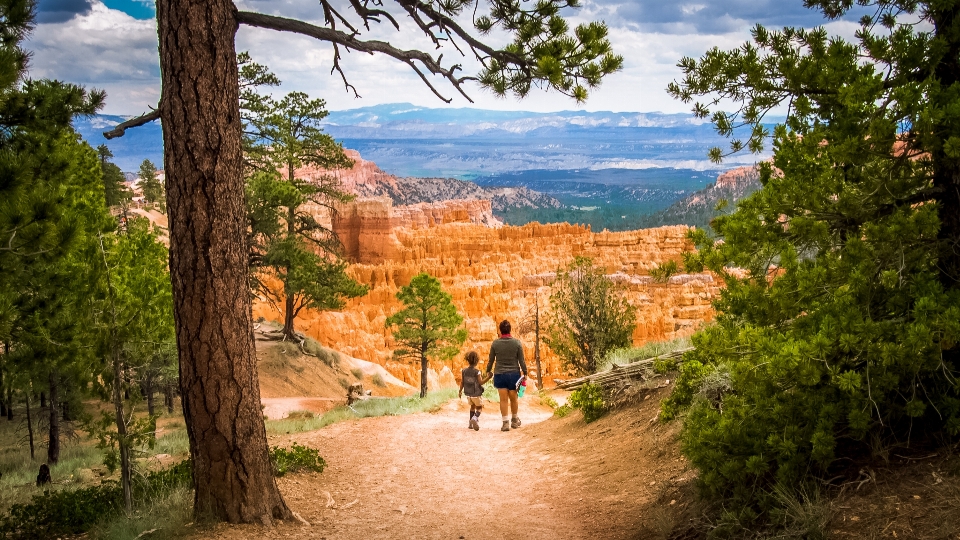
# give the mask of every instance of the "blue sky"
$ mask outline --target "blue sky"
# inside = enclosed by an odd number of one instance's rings
[[[523,101],[499,98],[475,86],[467,89],[475,105],[456,95],[451,107],[473,106],[487,109],[549,111],[583,108],[589,110],[686,112],[688,107],[671,99],[664,90],[667,84],[681,75],[675,64],[684,56],[699,56],[712,47],[735,48],[749,38],[749,31],[757,22],[773,28],[787,25],[810,27],[827,23],[819,12],[804,8],[801,0],[582,0],[583,8],[572,14],[573,22],[604,20],[608,24],[614,49],[625,57],[625,70],[609,77],[582,107],[558,93],[535,91]],[[156,104],[160,89],[155,16],[152,0],[39,0],[37,27],[25,46],[32,51],[31,76],[59,79],[107,90],[108,98],[105,112],[112,114],[137,114]],[[297,90],[326,99],[330,109],[336,110],[407,101],[419,106],[444,107],[408,68],[390,59],[353,53],[345,55],[343,63],[351,83],[358,88],[362,100],[346,92],[338,75],[330,75],[331,51],[328,45],[309,38],[241,27],[237,37],[238,50],[248,50],[258,62],[266,64],[284,81],[278,92]],[[322,25],[322,15],[315,0],[235,0],[239,8],[308,20]],[[419,36],[378,27],[367,38],[388,40],[405,48],[428,46]],[[855,16],[826,24],[831,32],[850,37],[855,29]],[[455,94],[441,83],[437,87],[448,96]],[[467,58],[466,69],[473,67]]]
[[[134,0],[104,0],[103,4],[112,9],[119,10],[137,19],[153,19],[155,16],[155,9],[154,2]]]

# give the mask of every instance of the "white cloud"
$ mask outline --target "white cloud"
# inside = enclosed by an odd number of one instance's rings
[[[110,9],[100,2],[93,2],[89,12],[77,15],[64,22],[39,24],[25,45],[31,51],[30,76],[34,78],[52,78],[106,90],[108,94],[106,112],[114,114],[138,113],[145,111],[148,105],[155,106],[160,95],[159,66],[156,25],[155,21],[136,20],[120,11]]]
[[[727,33],[701,34],[691,23],[666,21],[654,31],[629,20],[615,20],[617,10],[625,4],[589,2],[571,17],[572,24],[604,18],[611,22],[610,37],[616,52],[625,56],[624,70],[607,78],[583,107],[557,92],[532,91],[526,99],[500,98],[474,84],[466,84],[466,91],[476,102],[472,105],[442,80],[434,80],[442,95],[454,98],[451,107],[473,106],[486,109],[548,111],[579,109],[590,110],[688,112],[689,107],[666,95],[666,84],[682,76],[675,64],[684,56],[698,57],[713,46],[730,49],[750,38],[746,27]],[[91,10],[63,22],[39,24],[26,45],[33,53],[30,76],[56,78],[108,91],[107,114],[137,114],[156,104],[160,94],[159,66],[155,20],[137,20],[95,0]],[[407,66],[387,57],[344,51],[342,63],[349,80],[364,99],[356,99],[346,89],[338,73],[331,74],[332,50],[330,45],[311,38],[242,26],[237,35],[237,50],[249,50],[256,61],[268,65],[285,83],[277,92],[301,91],[325,99],[331,111],[388,103],[408,102],[421,107],[440,107],[444,106]],[[319,21],[320,12],[316,3],[290,0],[239,0],[238,7]],[[382,39],[402,47],[432,49],[431,44],[421,35],[400,33],[387,23],[375,27],[364,39]],[[682,3],[683,9],[700,14],[715,8],[715,0]],[[846,35],[852,31],[850,23],[838,22],[827,26]],[[476,62],[463,58],[465,74],[475,72]],[[445,61],[455,60],[456,51],[446,50]],[[736,5],[745,5],[746,0],[736,0]],[[491,39],[502,40],[505,36],[495,35]]]

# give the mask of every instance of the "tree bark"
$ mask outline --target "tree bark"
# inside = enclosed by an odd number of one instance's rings
[[[286,277],[284,281],[285,308],[283,334],[289,339],[296,340],[294,333],[295,303],[295,295],[289,283],[292,268],[289,264],[285,269],[286,273]],[[287,220],[287,239],[293,239],[296,234],[296,221],[295,208],[292,206],[288,208],[286,222]],[[292,184],[295,178],[295,169],[292,163],[287,162],[287,173],[288,181]]]
[[[934,174],[933,175],[933,186],[941,189],[937,197],[941,224],[939,236],[945,248],[940,264],[941,280],[945,288],[950,289],[960,286],[960,159],[948,155],[944,144],[932,152]],[[936,35],[944,40],[947,47],[935,70],[935,75],[940,87],[940,109],[948,111],[956,97],[950,88],[960,83],[960,6],[952,6],[946,9],[937,9],[932,12]],[[936,127],[937,135],[945,139],[951,136],[960,135],[960,128],[955,117],[946,114]]]
[[[5,381],[3,365],[0,365],[0,417],[7,416],[8,402],[12,408],[12,401],[8,401],[8,395],[7,388],[4,383]]]
[[[285,294],[285,302],[284,325],[282,331],[285,337],[296,342],[296,337],[294,333],[294,321],[295,295],[286,284],[284,284]],[[287,275],[289,276],[289,269]]]
[[[535,308],[535,360],[537,372],[537,380],[538,390],[543,390],[543,385],[540,350],[540,328],[539,305],[539,298],[537,298]]]
[[[173,384],[167,383],[164,387],[164,397],[165,405],[169,414],[173,414],[174,410],[174,393]]]
[[[35,447],[33,426],[30,405],[30,397],[31,391],[28,389],[25,393],[25,397],[24,397],[26,412],[25,410],[30,452],[31,461],[35,458]]]
[[[424,347],[421,353],[421,372],[420,397],[423,398],[426,396],[427,392],[428,364],[428,362],[425,351],[426,351],[426,347]]]
[[[153,375],[147,374],[144,380],[143,389],[146,399],[148,415],[152,417],[155,413],[154,391],[153,380]]]
[[[51,465],[58,463],[60,454],[60,420],[59,411],[57,406],[58,400],[59,378],[56,371],[51,371],[48,378],[49,390],[49,421],[47,457],[47,463]]]
[[[246,215],[241,167],[241,133],[238,79],[234,38],[237,26],[235,6],[228,0],[158,0],[157,7],[162,93],[160,104],[170,226],[170,260],[183,411],[189,437],[195,493],[194,514],[234,523],[272,524],[273,520],[293,518],[280,494],[272,473],[260,402],[247,269]]]
[[[46,408],[46,395],[44,392],[40,392],[39,397],[40,408]]]

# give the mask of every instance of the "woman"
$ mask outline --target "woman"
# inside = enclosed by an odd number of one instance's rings
[[[518,401],[517,388],[521,378],[526,377],[527,369],[524,358],[522,345],[519,340],[511,336],[511,325],[506,319],[499,324],[499,338],[492,343],[489,355],[489,359],[486,369],[488,375],[493,374],[494,387],[498,390],[502,420],[501,431],[508,431],[512,428],[520,428],[521,422],[518,416]],[[512,414],[512,418],[508,418],[508,406]]]

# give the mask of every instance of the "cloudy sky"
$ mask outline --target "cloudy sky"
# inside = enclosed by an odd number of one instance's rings
[[[572,15],[572,21],[604,20],[609,26],[614,50],[625,57],[625,69],[609,77],[581,108],[596,111],[686,112],[688,107],[671,99],[663,89],[680,74],[675,63],[683,56],[699,56],[711,47],[734,48],[749,38],[749,29],[758,22],[773,28],[787,25],[810,27],[825,23],[820,13],[803,7],[802,0],[582,0],[583,8]],[[39,0],[37,26],[26,45],[32,52],[30,76],[60,79],[106,90],[108,97],[105,114],[139,114],[156,103],[160,93],[156,27],[153,0]],[[255,61],[268,65],[283,80],[282,92],[298,90],[326,99],[329,109],[336,110],[403,101],[430,107],[444,106],[407,67],[390,59],[354,53],[346,55],[343,65],[361,100],[346,92],[338,75],[330,75],[331,49],[324,43],[297,35],[240,27],[237,50],[249,50]],[[476,86],[468,87],[474,106],[440,83],[437,88],[454,100],[450,107],[471,106],[490,109],[545,111],[578,109],[572,100],[556,93],[534,92],[524,100],[498,98]],[[239,8],[320,22],[318,3],[310,0],[236,0]],[[375,28],[368,38],[383,39],[406,49],[425,45],[420,36],[397,32],[391,27]],[[849,36],[855,28],[853,22],[835,21],[827,25],[831,32]],[[444,58],[450,58],[457,52],[450,50]]]

